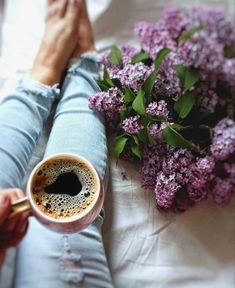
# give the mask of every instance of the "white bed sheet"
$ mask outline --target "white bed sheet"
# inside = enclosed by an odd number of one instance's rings
[[[106,199],[106,218],[104,226],[104,241],[114,281],[115,287],[182,288],[235,288],[235,199],[226,209],[217,207],[210,200],[182,214],[167,214],[159,213],[155,208],[153,193],[144,191],[140,186],[138,179],[138,168],[128,163],[120,161],[117,166],[112,153],[113,140],[109,139],[111,183]],[[89,0],[88,5],[89,11],[93,21],[98,50],[102,50],[109,47],[114,43],[119,44],[127,41],[134,43],[132,36],[133,23],[139,20],[155,21],[159,19],[162,7],[170,3],[163,0]],[[30,69],[43,29],[43,20],[46,6],[45,1],[19,0],[8,0],[3,33],[3,58],[12,71],[20,67],[20,71]],[[234,16],[234,0],[212,0],[202,1],[176,0],[170,2],[185,6],[195,5],[200,3],[217,4],[223,5],[229,13]],[[122,179],[122,172],[127,172],[127,181]],[[7,70],[8,75],[12,74]]]

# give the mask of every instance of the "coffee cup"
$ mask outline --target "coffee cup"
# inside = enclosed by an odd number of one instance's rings
[[[102,209],[104,198],[104,189],[102,181],[98,173],[92,164],[83,157],[73,154],[63,153],[53,155],[41,161],[32,171],[28,180],[26,192],[26,197],[16,202],[12,203],[12,209],[9,218],[15,217],[18,214],[30,210],[37,220],[50,229],[57,232],[64,233],[74,233],[84,228],[93,222],[97,217]]]

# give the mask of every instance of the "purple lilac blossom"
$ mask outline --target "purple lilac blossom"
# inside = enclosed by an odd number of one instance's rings
[[[167,176],[161,171],[160,173],[159,171],[156,181],[155,190],[156,204],[158,209],[166,211],[171,209],[174,202],[175,197],[176,193],[182,186],[178,184],[178,183],[175,178],[176,178],[175,174],[172,174]]]
[[[109,55],[110,51],[107,51],[103,53],[102,58],[102,63],[104,64],[108,71],[111,78],[116,78],[117,73],[120,71],[121,67],[120,65],[115,65],[111,63],[110,64]],[[122,46],[121,45],[120,51],[121,49],[122,61],[122,65],[124,65],[124,66],[130,63],[132,58],[138,51],[133,47],[130,45],[126,44]]]
[[[183,14],[177,7],[169,6],[165,9],[163,18],[157,23],[140,22],[135,25],[135,33],[138,37],[142,49],[148,53],[153,60],[158,52],[166,46],[173,51],[165,58],[158,72],[152,95],[154,101],[148,105],[146,112],[152,116],[163,116],[167,118],[169,114],[165,100],[157,101],[156,99],[167,97],[178,100],[182,93],[180,86],[180,81],[175,70],[175,65],[180,64],[197,68],[200,73],[200,80],[197,88],[197,104],[202,112],[206,110],[213,113],[217,107],[226,103],[216,92],[220,80],[229,87],[235,87],[235,58],[224,58],[224,47],[235,45],[235,25],[218,9],[193,8],[187,14]],[[157,145],[143,145],[142,151],[143,155],[141,174],[141,185],[147,189],[155,189],[157,207],[162,210],[184,211],[200,201],[207,198],[210,192],[216,204],[227,204],[235,191],[235,164],[231,163],[235,154],[235,124],[233,120],[225,118],[214,127],[211,149],[207,156],[198,158],[185,149],[177,149],[164,144],[162,132],[165,123],[148,125],[148,133],[157,141]],[[130,64],[132,57],[139,52],[129,45],[125,45],[120,48],[123,62],[119,65],[112,65],[108,57],[109,53],[104,54],[103,61],[111,77],[119,79],[124,88],[129,88],[136,92],[154,69],[153,65],[149,66],[141,62],[134,65]],[[97,93],[97,99],[90,97],[89,104],[91,108],[104,112],[107,118],[115,119],[124,103],[121,91],[112,88],[108,91]],[[130,135],[136,134],[144,127],[138,123],[139,116],[126,118],[122,124],[123,130]],[[191,29],[203,25],[202,31],[197,32],[189,40],[181,41],[177,48],[177,40],[180,35]],[[132,153],[126,149],[123,154],[128,156]]]
[[[226,118],[224,118],[214,127],[213,132],[214,133],[212,141],[211,150],[212,154],[216,160],[225,160],[227,159],[235,153],[235,123],[232,119]]]
[[[127,133],[131,135],[137,134],[138,132],[144,128],[144,126],[138,123],[138,121],[140,117],[139,115],[137,116],[133,116],[125,119],[122,123],[122,129]]]
[[[232,59],[225,59],[222,68],[222,78],[230,85],[234,87],[235,87],[235,58],[230,58]]]
[[[190,171],[191,169],[191,174],[190,181],[188,181],[187,188],[189,198],[195,202],[198,202],[207,198],[209,190],[209,186],[211,182],[214,178],[215,162],[213,158],[214,157],[207,156],[203,158],[198,158],[195,163],[192,164],[189,168]]]
[[[235,163],[224,163],[224,169],[228,175],[228,177],[231,181],[233,184],[234,186],[235,184]],[[235,186],[234,189],[235,191]]]
[[[143,163],[140,174],[141,184],[145,189],[154,189],[158,172],[160,172],[162,167],[162,161],[164,156],[166,152],[165,147],[165,145],[161,145],[157,144],[158,145],[149,146],[151,145],[145,145],[143,149]]]
[[[191,176],[191,171],[189,168],[193,162],[194,161],[194,157],[191,152],[185,149],[179,148],[181,149],[172,148],[174,147],[169,147],[165,157],[163,161],[162,171],[163,171],[165,175],[170,175],[174,174],[175,176],[175,181],[182,185],[187,184]]]
[[[165,96],[175,99],[173,100],[178,100],[181,95],[180,81],[178,76],[174,67],[174,65],[178,64],[182,64],[180,60],[176,54],[174,53],[170,53],[170,54],[163,62],[158,72],[157,76],[157,80],[154,88],[154,92],[159,95],[161,96]]]
[[[171,5],[169,5],[164,9],[163,14],[162,26],[168,31],[172,39],[177,40],[181,34],[182,35],[185,32],[188,25],[188,20],[179,8],[175,6]]]
[[[231,19],[224,13],[223,9],[216,7],[205,9],[198,7],[194,7],[188,11],[188,19],[190,19],[190,27],[196,27],[203,26],[209,38],[217,40],[216,41],[221,43],[226,46],[231,46],[235,44],[235,26],[232,19]]]
[[[152,116],[162,116],[167,118],[169,113],[169,110],[167,108],[167,104],[165,100],[161,100],[158,102],[151,102],[148,106],[146,110],[147,114],[151,115]]]
[[[218,177],[215,180],[215,184],[212,190],[212,197],[215,203],[219,205],[225,205],[229,203],[235,191],[234,186],[232,182],[229,178],[223,179],[222,179]]]
[[[94,109],[101,112],[104,112],[105,116],[110,119],[115,119],[115,118],[119,113],[124,102],[123,100],[123,96],[121,92],[118,88],[114,87],[112,87],[106,92],[99,92],[89,97],[88,102],[89,108]]]
[[[230,177],[234,177],[235,179],[235,163],[224,163],[224,168],[227,173],[228,173]]]
[[[163,133],[163,129],[168,125],[164,122],[160,124],[153,123],[155,124],[150,124],[148,128],[148,132],[152,138],[158,142],[158,143],[162,143],[164,142]]]
[[[109,59],[109,55],[110,51],[107,51],[103,53],[102,58],[102,62],[107,69],[108,72],[110,77],[112,78],[116,78],[117,73],[119,72],[120,68],[118,65],[113,65],[115,64],[110,63]]]
[[[199,202],[208,198],[209,190],[206,189],[208,188],[198,188],[196,189],[191,186],[187,186],[187,191],[189,198],[190,199],[194,202]]]
[[[224,49],[223,45],[219,43],[207,36],[201,32],[200,35],[196,35],[186,41],[181,41],[178,50],[179,56],[186,65],[201,69],[209,72],[214,73],[214,71],[219,71],[223,65],[224,59],[223,53]]]
[[[123,65],[126,65],[130,63],[134,55],[135,55],[139,52],[135,48],[127,44],[126,44],[121,47],[122,61]]]
[[[154,69],[140,62],[140,63],[133,64],[135,65],[129,64],[125,65],[123,69],[118,72],[115,78],[119,79],[121,83],[125,88],[129,88],[133,89],[133,91],[137,92],[143,83],[151,73]]]
[[[201,111],[208,111],[212,113],[215,111],[215,108],[219,101],[219,98],[215,91],[212,89],[210,89],[210,87],[208,84],[208,83],[201,82],[198,87],[197,90],[197,104],[199,107]]]
[[[135,24],[134,31],[135,34],[139,39],[142,50],[143,49],[147,52],[152,59],[155,59],[156,56],[159,51],[164,48],[169,48],[173,50],[177,49],[176,48],[176,43],[171,37],[169,33],[161,23],[151,23],[143,21]]]

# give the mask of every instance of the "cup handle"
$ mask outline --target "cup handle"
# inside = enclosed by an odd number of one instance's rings
[[[8,217],[8,219],[10,219],[16,216],[17,215],[24,213],[26,211],[31,210],[31,207],[29,202],[28,197],[25,197],[21,199],[16,201],[11,204],[11,209],[10,213]]]

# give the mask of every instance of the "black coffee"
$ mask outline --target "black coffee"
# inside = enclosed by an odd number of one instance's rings
[[[61,174],[60,174],[55,181],[51,184],[45,187],[44,190],[47,194],[66,194],[72,196],[72,197],[77,195],[81,192],[82,188],[82,185],[77,175],[73,172],[69,172]]]
[[[58,158],[49,161],[42,165],[37,171],[34,176],[31,187],[33,199],[40,210],[47,215],[54,218],[60,218],[62,219],[74,216],[88,209],[96,198],[97,188],[98,183],[93,172],[85,163],[76,161],[77,160],[65,157],[56,159]]]

